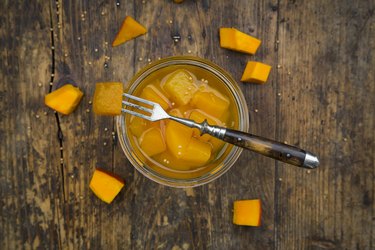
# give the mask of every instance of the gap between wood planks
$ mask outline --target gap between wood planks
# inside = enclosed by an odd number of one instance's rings
[[[65,185],[64,170],[64,164],[63,141],[63,133],[60,124],[59,114],[55,111],[54,112],[58,131],[57,134],[57,139],[59,140],[60,158],[60,167],[61,181],[61,185],[63,196],[63,200],[65,203],[66,199]],[[51,93],[53,85],[55,72],[55,45],[54,38],[53,11],[52,3],[50,1],[50,9],[49,7],[50,15],[50,23],[51,51],[51,76],[49,86],[49,93]],[[59,229],[57,230],[58,244],[60,249],[62,249],[62,244],[61,233]],[[58,217],[59,223],[61,223],[61,219],[59,215]],[[57,14],[59,9],[57,5],[56,8]],[[56,206],[56,209],[59,209],[59,206]],[[58,214],[60,213],[59,211]]]
[[[278,248],[278,220],[279,222],[278,213],[279,206],[278,202],[279,190],[281,185],[279,181],[279,170],[278,172],[279,165],[278,161],[275,161],[275,165],[274,186],[274,249]],[[276,98],[276,124],[275,129],[276,129],[275,133],[276,141],[280,141],[280,129],[278,125],[280,120],[280,98]],[[277,5],[276,28],[276,34],[275,41],[279,41],[279,34],[280,12],[280,0],[277,0]],[[277,42],[275,43],[275,47],[274,49],[276,53],[276,65],[280,64],[279,63],[279,55],[278,51],[279,47]],[[276,76],[276,91],[278,94],[280,89],[279,84],[279,74],[277,71]]]

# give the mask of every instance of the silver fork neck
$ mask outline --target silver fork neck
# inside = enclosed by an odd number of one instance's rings
[[[208,124],[206,119],[202,122],[201,123],[197,123],[192,120],[183,118],[176,117],[174,116],[170,116],[170,120],[171,119],[189,127],[199,129],[201,133],[201,135],[206,134],[208,134],[217,138],[222,139],[223,139],[224,135],[225,135],[226,129],[221,127],[213,126],[212,126]]]
[[[194,122],[194,121],[189,119],[181,118],[174,116],[170,116],[170,119],[175,121],[192,128],[196,128],[200,130],[202,130],[202,124]]]

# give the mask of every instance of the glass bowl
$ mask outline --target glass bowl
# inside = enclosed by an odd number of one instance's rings
[[[134,138],[128,131],[128,127],[130,115],[123,115],[116,118],[116,125],[120,144],[126,156],[133,166],[146,177],[158,183],[169,186],[182,188],[199,186],[210,182],[221,176],[232,167],[242,152],[241,148],[226,144],[214,160],[205,167],[195,171],[177,171],[157,166],[146,156],[140,151],[138,147],[134,147]],[[207,78],[224,88],[230,99],[234,107],[234,115],[237,121],[232,124],[231,128],[247,132],[249,128],[249,121],[247,105],[245,99],[241,90],[232,77],[224,70],[215,64],[207,60],[196,57],[188,56],[176,56],[162,59],[152,63],[136,74],[130,81],[126,90],[127,93],[137,95],[137,91],[142,84],[150,79],[160,70],[171,68],[180,68],[189,67],[204,74]]]

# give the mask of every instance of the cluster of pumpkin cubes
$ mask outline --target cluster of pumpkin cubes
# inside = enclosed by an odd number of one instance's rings
[[[261,43],[260,40],[238,30],[234,28],[220,28],[220,47],[240,52],[249,54],[254,55],[258,49]],[[260,62],[250,61],[247,64],[240,81],[247,82],[251,82],[261,84],[265,83],[267,81],[271,68],[272,67],[268,65]]]
[[[200,131],[196,129],[192,129],[172,120],[167,120],[159,122],[150,122],[138,117],[132,117],[129,128],[132,134],[137,138],[141,149],[148,156],[173,169],[182,170],[186,170],[202,166],[208,162],[211,158],[224,144],[221,140],[208,135],[200,135]],[[156,84],[150,84],[144,87],[140,95],[140,97],[160,104],[163,109],[175,116],[191,119],[197,122],[202,122],[206,119],[210,125],[224,125],[226,113],[230,105],[229,99],[204,83],[197,84],[196,77],[190,72],[184,69],[178,69],[167,76],[165,80],[161,86],[158,80]]]

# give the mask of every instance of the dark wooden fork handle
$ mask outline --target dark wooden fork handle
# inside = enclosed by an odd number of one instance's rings
[[[261,154],[275,159],[286,163],[305,168],[311,169],[315,168],[319,165],[319,161],[317,157],[310,153],[299,148],[275,141],[243,132],[229,129],[226,129],[223,140],[227,142],[235,145]]]

